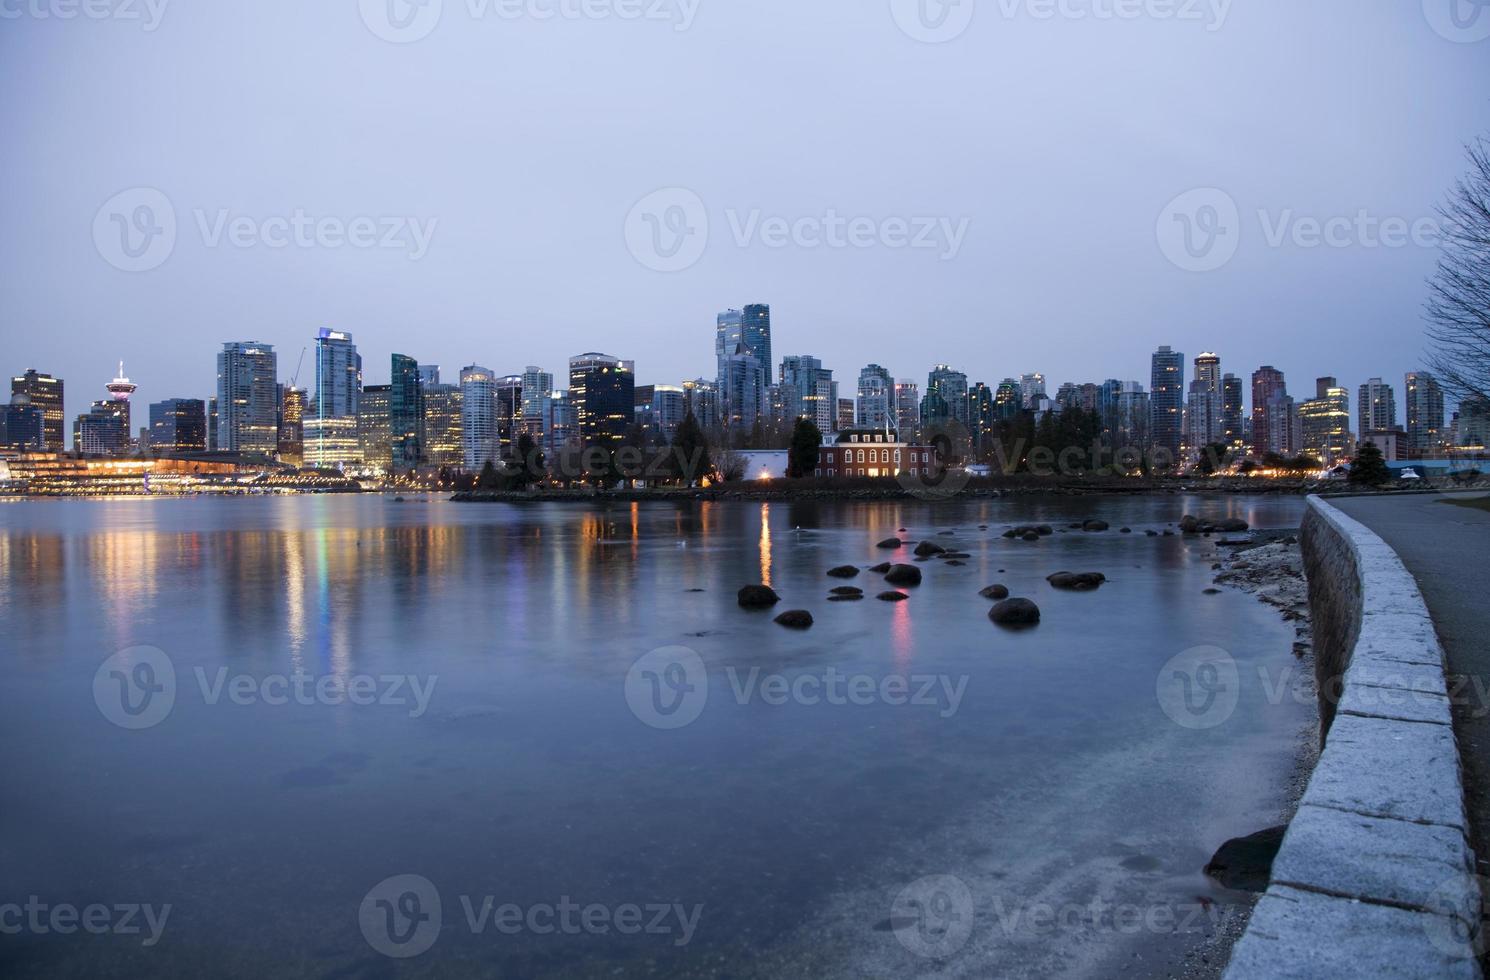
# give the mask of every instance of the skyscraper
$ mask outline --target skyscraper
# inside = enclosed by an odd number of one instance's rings
[[[425,420],[424,390],[417,360],[409,356],[395,353],[391,357],[391,380],[389,402],[390,445],[393,471],[397,473],[414,471],[424,460],[423,436]]]
[[[390,412],[392,385],[367,385],[362,390],[358,405],[357,427],[358,449],[363,469],[383,475],[391,471],[392,463]]]
[[[1220,360],[1215,353],[1203,353],[1195,358],[1195,377],[1189,387],[1189,396],[1185,417],[1185,447],[1193,458],[1203,447],[1223,441],[1222,402]]]
[[[968,409],[967,404],[968,382],[967,375],[944,364],[938,364],[929,372],[926,393],[923,404],[933,395],[938,396],[945,405],[946,417],[952,419],[965,426],[968,422]],[[923,411],[923,422],[927,420]]]
[[[351,334],[323,328],[318,333],[315,346],[315,387],[311,416],[303,422],[303,457],[307,465],[317,468],[354,468],[362,463],[359,432],[359,406],[362,387],[362,361]]]
[[[423,438],[423,449],[428,465],[433,467],[456,468],[462,466],[464,449],[462,435],[463,412],[462,387],[436,383],[424,387],[425,424]]]
[[[1368,432],[1385,432],[1397,429],[1395,394],[1392,386],[1383,382],[1382,378],[1371,378],[1360,386],[1358,396],[1358,432],[1363,439]]]
[[[764,377],[770,379],[773,367],[771,312],[768,304],[751,304],[744,307],[742,314],[742,341],[761,363]]]
[[[1272,417],[1278,412],[1286,412],[1288,405],[1284,373],[1269,365],[1264,365],[1252,374],[1252,453],[1258,457],[1270,452],[1284,454],[1297,453],[1298,447],[1285,445],[1287,438],[1280,439],[1280,434],[1288,432],[1286,423],[1281,425]]]
[[[11,378],[11,395],[25,395],[30,404],[41,411],[43,418],[44,449],[48,452],[62,452],[66,449],[64,402],[64,384],[62,380],[46,374],[39,373],[34,369],[29,369],[21,376]]]
[[[11,401],[0,410],[0,449],[21,452],[46,452],[45,421],[42,409],[34,405],[22,390],[12,394]]]
[[[687,411],[693,414],[698,425],[706,431],[720,426],[723,420],[718,382],[702,378],[684,382],[683,386]]]
[[[495,382],[497,437],[499,454],[502,459],[510,459],[516,448],[523,426],[524,398],[523,375],[507,375],[498,377]]]
[[[635,386],[634,392],[635,412],[635,422],[640,429],[645,443],[649,445],[666,445],[671,443],[687,411],[686,395],[683,387],[668,385]]]
[[[277,451],[281,462],[297,466],[304,464],[304,425],[307,407],[307,394],[306,390],[287,385],[281,385]]]
[[[716,320],[715,346],[716,366],[716,380],[724,377],[726,359],[735,354],[736,350],[744,341],[744,315],[741,310],[730,309],[718,314]]]
[[[894,387],[894,425],[901,441],[909,443],[918,440],[920,431],[919,418],[920,400],[919,387],[916,382],[908,380],[898,380]]]
[[[725,427],[732,430],[750,430],[768,409],[767,392],[767,378],[760,361],[743,343],[737,344],[735,351],[724,359],[718,386]]]
[[[598,446],[612,448],[620,445],[634,420],[635,404],[634,363],[601,353],[592,352],[571,357],[569,363],[570,383],[569,396],[574,405],[579,441],[585,447]]]
[[[1243,381],[1229,372],[1223,376],[1221,382],[1221,441],[1233,452],[1243,452],[1246,447],[1246,436],[1244,424],[1243,395]]]
[[[1047,397],[1046,379],[1041,372],[1022,374],[1019,384],[1021,404],[1024,409],[1031,410],[1037,409],[1039,400]]]
[[[278,434],[277,359],[272,345],[251,341],[226,343],[217,357],[217,450],[230,453],[271,456],[277,451]]]
[[[1337,385],[1335,377],[1323,377],[1316,380],[1316,398],[1304,402],[1299,408],[1304,453],[1320,460],[1328,466],[1350,455],[1354,449],[1350,428],[1349,394],[1347,390]]]
[[[1433,375],[1422,371],[1406,373],[1405,378],[1405,390],[1407,421],[1407,439],[1410,456],[1414,458],[1435,458],[1441,454],[1445,443],[1444,421],[1445,413],[1443,392]]]
[[[554,388],[553,374],[535,366],[527,366],[522,374],[521,383],[522,411],[522,429],[537,438],[541,438],[543,417],[545,412],[545,402]]]
[[[480,471],[488,461],[496,462],[499,458],[496,418],[496,377],[490,369],[477,365],[469,365],[461,370],[462,408],[462,452],[464,469],[473,472]]]
[[[207,443],[206,406],[202,399],[167,399],[149,406],[150,450],[157,455],[205,451]]]
[[[832,371],[823,368],[821,360],[811,355],[790,355],[782,359],[780,379],[784,404],[783,420],[790,424],[803,417],[813,421],[822,433],[837,431],[837,386],[832,377]]]
[[[861,370],[858,381],[857,396],[856,427],[863,429],[883,431],[887,426],[892,426],[894,419],[894,380],[889,371],[878,364],[869,364]]]
[[[1154,449],[1166,453],[1170,459],[1161,462],[1178,463],[1181,457],[1184,396],[1184,355],[1165,344],[1152,355],[1150,393],[1150,408],[1151,412],[1150,433]]]

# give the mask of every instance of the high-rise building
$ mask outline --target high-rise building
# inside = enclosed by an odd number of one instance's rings
[[[206,405],[203,400],[173,398],[150,404],[149,409],[149,441],[151,451],[158,455],[205,451],[207,444]]]
[[[1381,378],[1371,378],[1360,386],[1358,396],[1358,431],[1362,436],[1369,432],[1385,432],[1397,429],[1395,394],[1391,385],[1384,383]]]
[[[464,469],[473,472],[480,471],[489,460],[494,463],[500,459],[496,414],[496,376],[490,369],[477,365],[469,365],[461,370],[462,408],[462,452]]]
[[[362,389],[362,360],[350,333],[321,328],[315,346],[315,386],[310,417],[302,422],[304,463],[314,468],[347,470],[363,464],[359,427],[360,401]]]
[[[545,451],[549,460],[557,460],[561,452],[577,444],[577,418],[576,407],[567,390],[556,390],[551,392],[544,402],[545,415],[542,422],[545,434]]]
[[[1203,353],[1195,358],[1195,377],[1190,385],[1185,417],[1185,447],[1192,458],[1205,447],[1223,441],[1222,402],[1220,360],[1215,353]]]
[[[995,388],[995,410],[1001,420],[1008,421],[1018,415],[1023,408],[1022,395],[1019,381],[1012,378],[1006,378]]]
[[[782,420],[793,425],[798,418],[808,418],[816,424],[820,432],[826,434],[837,430],[837,386],[832,377],[832,370],[823,369],[821,359],[808,355],[793,355],[784,357],[780,369],[781,396],[784,407]]]
[[[900,439],[904,442],[914,442],[919,439],[920,429],[919,419],[920,399],[919,386],[915,381],[899,380],[894,385],[894,424]]]
[[[943,403],[946,411],[941,419],[952,419],[965,426],[968,422],[967,407],[968,380],[967,375],[944,364],[938,364],[930,371],[923,406],[930,404],[936,412],[941,412]],[[922,417],[923,423],[930,421],[923,409]],[[941,400],[939,405],[936,400],[928,401],[933,396]]]
[[[132,430],[131,423],[130,398],[137,388],[124,373],[124,365],[120,360],[116,377],[105,385],[110,394],[110,399],[116,403],[115,410],[122,418],[127,441]]]
[[[1349,396],[1347,390],[1337,385],[1334,377],[1324,377],[1317,380],[1315,398],[1304,402],[1299,408],[1302,432],[1303,452],[1330,466],[1353,454],[1354,447],[1350,426]]]
[[[425,421],[422,445],[427,464],[432,467],[459,468],[463,465],[464,451],[462,432],[463,412],[462,389],[459,385],[446,385],[437,382],[423,388]]]
[[[1036,372],[1023,374],[1019,380],[1021,405],[1024,409],[1031,410],[1036,409],[1038,401],[1047,397],[1046,379],[1042,373]]]
[[[667,445],[671,443],[687,411],[687,397],[683,387],[667,385],[635,386],[634,392],[635,410],[635,423],[640,429],[645,443],[649,445]]]
[[[391,471],[392,461],[390,414],[392,389],[391,385],[368,385],[363,388],[359,399],[357,425],[359,452],[363,468],[374,473],[385,474]]]
[[[393,473],[402,473],[416,470],[424,461],[423,435],[425,420],[424,391],[417,360],[409,356],[395,353],[391,358],[391,378],[389,406],[390,443]]]
[[[734,355],[738,347],[744,343],[744,313],[737,309],[730,309],[718,314],[716,318],[715,348],[716,364],[716,379],[724,378],[726,359]]]
[[[764,376],[769,379],[773,369],[773,354],[770,306],[766,304],[753,304],[745,306],[742,312],[742,341],[751,352],[755,354],[761,363]]]
[[[113,399],[94,401],[88,413],[78,416],[74,426],[74,447],[76,452],[85,456],[121,456],[127,454],[130,447],[131,435],[128,424],[127,404]]]
[[[1243,452],[1247,444],[1245,431],[1243,401],[1243,380],[1230,373],[1223,375],[1221,382],[1221,441],[1233,452]]]
[[[217,358],[217,450],[224,452],[248,455],[273,456],[278,447],[278,409],[277,360],[273,346],[254,341],[225,343]]]
[[[883,431],[894,424],[894,379],[888,370],[877,364],[869,364],[860,371],[857,391],[858,405],[856,417],[856,426],[861,429],[877,431]]]
[[[976,456],[981,457],[992,449],[997,430],[997,417],[995,393],[987,384],[978,381],[970,390],[967,397],[968,405],[968,427],[973,450]]]
[[[537,438],[541,437],[542,429],[542,420],[545,413],[545,402],[554,388],[554,379],[552,373],[535,366],[527,366],[521,376],[522,420],[522,429]]]
[[[28,370],[21,376],[11,378],[11,395],[25,395],[28,403],[41,411],[43,417],[44,451],[61,453],[66,448],[64,402],[64,384],[62,380],[46,374],[39,373],[34,368]]]
[[[1258,457],[1270,452],[1286,455],[1297,452],[1298,448],[1281,444],[1279,438],[1289,430],[1286,421],[1280,422],[1273,418],[1274,411],[1286,411],[1285,405],[1291,405],[1291,400],[1285,402],[1287,395],[1284,373],[1270,365],[1264,365],[1252,374],[1252,454]]]
[[[1407,442],[1410,458],[1435,458],[1442,454],[1445,442],[1444,425],[1445,411],[1443,392],[1432,374],[1420,371],[1407,373],[1405,377],[1405,389],[1407,420]]]
[[[837,398],[837,413],[834,431],[850,431],[854,429],[856,412],[854,399]]]
[[[418,368],[418,372],[421,384],[427,393],[431,387],[441,384],[440,373],[440,367],[436,365],[419,364]]]
[[[719,427],[723,420],[718,382],[702,379],[684,382],[685,404],[685,411],[692,412],[698,425],[706,431]]]
[[[306,390],[287,385],[281,385],[277,450],[280,461],[295,466],[303,465],[304,460],[304,426],[308,399]]]
[[[615,448],[621,444],[634,420],[635,406],[634,362],[599,353],[592,352],[571,357],[569,364],[570,387],[569,398],[574,403],[578,438],[584,447],[598,446]]]
[[[18,391],[13,394],[9,403],[0,412],[0,449],[16,452],[42,452],[47,450],[45,416],[44,410],[33,404],[29,396],[22,391]]]
[[[1167,454],[1172,463],[1180,462],[1183,438],[1184,378],[1184,355],[1165,344],[1152,355],[1150,393],[1150,435],[1153,448]]]
[[[770,409],[767,394],[767,377],[760,360],[741,342],[734,352],[724,359],[719,382],[719,391],[725,426],[731,430],[749,430]]]

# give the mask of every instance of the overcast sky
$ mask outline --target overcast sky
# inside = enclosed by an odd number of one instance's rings
[[[0,243],[4,373],[35,367],[66,379],[69,417],[87,408],[123,358],[143,401],[210,395],[221,342],[254,338],[278,346],[282,379],[322,325],[354,333],[371,383],[386,382],[395,349],[454,374],[473,361],[507,373],[535,363],[562,375],[568,355],[596,349],[635,359],[641,384],[712,375],[714,314],[752,301],[772,304],[776,354],[816,353],[849,389],[867,361],[923,383],[930,366],[945,361],[988,383],[1038,369],[1051,383],[1147,378],[1153,347],[1219,351],[1224,369],[1246,377],[1263,362],[1283,369],[1296,396],[1330,373],[1352,388],[1376,374],[1398,386],[1423,353],[1422,285],[1437,261],[1426,220],[1464,167],[1463,144],[1490,127],[1490,6],[1444,0],[1198,0],[980,0],[974,8],[893,0],[561,0],[360,0],[94,1],[96,17],[59,18],[68,0],[0,0],[3,208]]]

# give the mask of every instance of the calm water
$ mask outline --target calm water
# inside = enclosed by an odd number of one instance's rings
[[[1293,498],[964,501],[941,504],[468,505],[367,496],[208,500],[30,501],[0,505],[0,620],[7,695],[0,725],[6,772],[0,812],[0,903],[172,905],[157,943],[142,934],[0,933],[0,973],[11,976],[657,976],[1164,975],[1182,941],[1089,921],[1033,926],[1019,911],[1102,899],[1152,908],[1197,900],[1231,903],[1197,872],[1219,842],[1275,822],[1305,705],[1270,706],[1249,672],[1288,666],[1293,631],[1266,607],[1239,593],[1206,596],[1212,542],[1143,536],[1186,513],[1243,516],[1259,527],[1297,526],[1303,505]],[[883,561],[873,543],[901,529],[970,552],[966,568],[925,563],[926,580],[906,603],[827,603],[829,566]],[[1241,707],[1223,725],[1199,731],[1171,721],[1155,693],[1162,664],[1202,643],[1224,647],[1242,667]],[[690,725],[658,729],[643,675],[627,675],[641,655],[669,645],[691,647],[706,668],[706,702]],[[839,675],[912,678],[913,704],[877,692],[860,705],[737,695],[755,668],[793,683]],[[275,676],[368,682],[372,703],[265,703]],[[791,632],[735,604],[738,587],[762,580],[818,619],[811,632]],[[979,589],[996,581],[1040,602],[1043,624],[1019,634],[991,625]],[[177,686],[164,717],[119,715],[124,684],[160,684],[159,661],[136,647],[162,650]],[[1013,543],[998,536],[1010,522],[1109,519],[1115,531]],[[1043,577],[1060,569],[1104,571],[1111,581],[1096,593],[1056,593]],[[426,945],[420,957],[389,959],[367,938],[380,921]],[[541,909],[566,901],[593,907],[589,929],[549,932]],[[470,921],[488,903],[517,906],[517,927]],[[428,933],[429,895],[397,875],[419,875],[438,891],[440,932]],[[659,670],[662,704],[688,696],[685,675]],[[406,682],[392,691],[390,677],[411,677],[429,696],[422,714]],[[968,895],[947,884],[912,885],[932,875],[955,875]],[[235,704],[218,679],[251,692]],[[876,575],[849,583],[880,592]]]

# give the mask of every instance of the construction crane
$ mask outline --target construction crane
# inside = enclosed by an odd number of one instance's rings
[[[291,379],[290,386],[292,389],[297,387],[298,379],[299,374],[303,366],[303,359],[308,348],[303,346],[301,353],[297,362],[297,366],[294,374]]]

